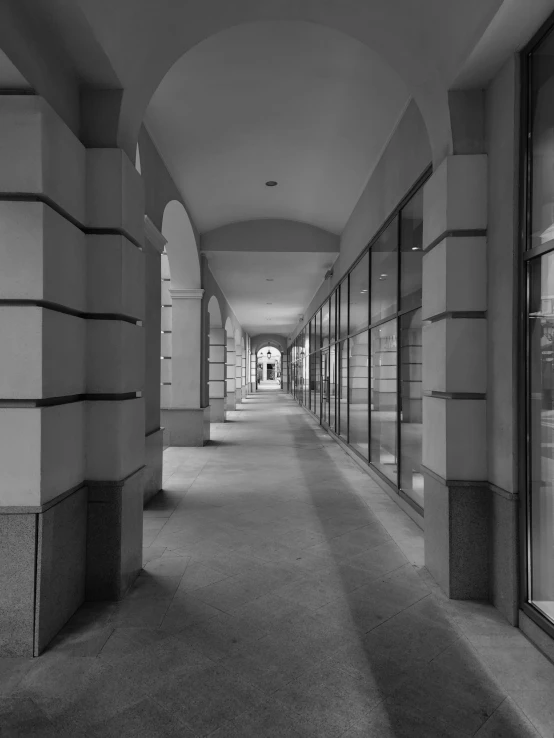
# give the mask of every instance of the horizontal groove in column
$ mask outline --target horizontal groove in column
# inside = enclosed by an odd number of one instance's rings
[[[74,226],[86,235],[115,235],[124,237],[137,248],[142,251],[143,247],[135,238],[124,229],[120,228],[103,228],[86,226],[69,213],[51,198],[45,195],[38,193],[0,193],[0,202],[4,201],[11,202],[41,202],[49,207]]]
[[[452,230],[446,230],[430,243],[428,247],[423,249],[424,255],[428,253],[445,239],[450,238],[486,237],[487,233],[487,229],[456,229]]]
[[[0,398],[0,408],[36,408],[58,406],[86,401],[88,402],[105,401],[124,401],[143,397],[141,391],[134,392],[118,393],[86,393],[48,398],[26,399],[8,399]]]
[[[447,311],[425,319],[424,322],[432,323],[448,319],[487,319],[487,311]]]
[[[486,400],[486,393],[455,392],[450,392],[434,391],[424,390],[423,395],[427,397],[431,397],[441,399],[466,400]]]
[[[163,429],[160,427],[158,427],[154,429],[145,433],[145,438],[147,438],[150,436],[160,432]]]
[[[109,320],[122,321],[137,325],[142,325],[142,320],[124,314],[114,313],[93,313],[82,311],[49,301],[45,300],[19,299],[0,299],[0,306],[17,307],[38,307],[65,314],[85,320]]]

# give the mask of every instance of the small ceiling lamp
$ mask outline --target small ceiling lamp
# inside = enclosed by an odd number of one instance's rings
[[[265,183],[267,187],[273,187],[277,186],[278,182],[273,180],[270,180]]]

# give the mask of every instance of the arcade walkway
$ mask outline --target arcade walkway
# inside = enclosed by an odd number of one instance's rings
[[[40,659],[0,659],[0,735],[13,736],[152,738],[206,736],[221,738],[309,737],[324,738],[471,736],[513,738],[551,734],[554,723],[554,667],[489,605],[446,601],[423,568],[422,536],[414,524],[288,396],[270,389],[249,397],[227,423],[215,427],[215,441],[203,448],[169,448],[165,453],[166,486],[145,511],[144,570],[126,599],[119,603],[84,605]]]

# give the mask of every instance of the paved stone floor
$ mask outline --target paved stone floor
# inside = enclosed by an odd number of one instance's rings
[[[218,738],[312,737],[319,738],[432,738],[437,737],[522,738],[554,735],[554,666],[486,604],[446,601],[423,566],[423,544],[420,530],[290,397],[274,391],[250,396],[225,424],[212,427],[215,441],[203,449],[166,449],[164,491],[152,501],[144,515],[144,570],[123,602],[84,605],[40,659],[0,659],[0,736],[136,738],[211,736]]]

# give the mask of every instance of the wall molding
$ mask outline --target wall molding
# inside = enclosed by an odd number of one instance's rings
[[[423,322],[433,323],[448,319],[456,320],[457,319],[487,319],[487,311],[446,311],[442,313],[439,313],[431,317],[425,318]]]
[[[487,234],[487,229],[454,229],[452,230],[447,230],[442,233],[436,238],[426,247],[423,248],[423,254],[424,256],[441,243],[448,238],[486,238]]]
[[[163,253],[167,240],[154,224],[148,216],[144,214],[144,233],[146,238],[159,254]]]
[[[173,300],[180,299],[202,299],[204,293],[204,289],[174,289],[170,288],[169,291],[171,296]]]
[[[85,320],[109,320],[127,322],[138,326],[142,326],[142,320],[136,318],[128,315],[116,313],[94,313],[78,310],[61,304],[46,300],[20,299],[0,299],[0,306],[13,307],[37,307],[65,314]]]
[[[48,398],[22,399],[0,398],[0,409],[5,408],[36,408],[51,407],[82,402],[115,402],[139,399],[143,396],[141,391],[132,391],[134,392],[116,393],[83,393],[72,395],[52,397]]]
[[[426,397],[441,399],[462,400],[486,400],[486,393],[457,392],[447,392],[428,390],[424,390],[422,394]]]

